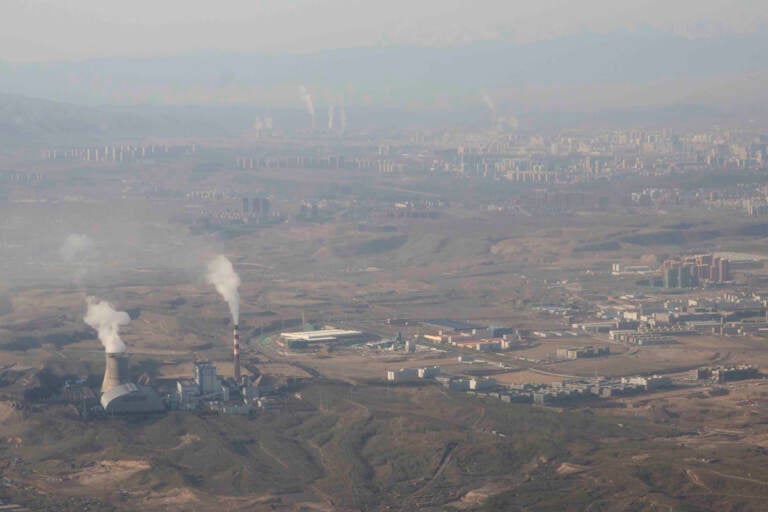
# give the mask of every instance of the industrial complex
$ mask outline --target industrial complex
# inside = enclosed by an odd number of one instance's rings
[[[138,385],[129,381],[127,370],[127,357],[122,353],[107,353],[105,370],[100,402],[105,412],[112,414],[128,414],[161,412],[165,410],[165,406],[155,391],[150,387]]]

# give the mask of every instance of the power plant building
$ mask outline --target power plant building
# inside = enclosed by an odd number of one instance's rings
[[[208,401],[217,400],[226,401],[230,400],[230,388],[216,372],[216,367],[211,361],[200,361],[195,363],[194,368],[194,380],[185,379],[177,381],[177,388],[176,390],[179,403],[187,407],[194,406],[200,401]]]
[[[215,392],[218,390],[219,384],[216,374],[216,367],[211,363],[207,361],[195,363],[194,371],[195,377],[195,381],[199,389],[199,393],[202,395],[207,395]]]
[[[100,402],[105,411],[110,414],[141,414],[161,412],[165,411],[165,407],[161,399],[153,389],[132,383],[126,383],[111,388],[106,392],[102,394]]]
[[[165,410],[163,402],[153,389],[145,386],[141,386],[128,381],[127,358],[124,353],[106,353],[106,364],[100,402],[105,411],[110,414],[136,414],[161,412]]]
[[[342,341],[352,341],[361,339],[363,335],[361,331],[352,330],[330,329],[322,329],[324,330],[293,332],[284,332],[279,335],[284,341],[291,342],[318,343],[322,343]]]
[[[106,353],[105,359],[106,365],[101,390],[102,395],[113,388],[119,386],[128,375],[127,362],[127,356],[123,353]]]

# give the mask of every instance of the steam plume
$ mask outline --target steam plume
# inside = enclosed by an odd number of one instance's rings
[[[497,114],[497,109],[495,103],[486,90],[480,90],[481,99],[491,112],[495,115]]]
[[[101,301],[94,297],[90,296],[87,299],[87,311],[84,319],[85,323],[97,330],[99,339],[103,345],[107,353],[121,353],[125,351],[126,347],[119,335],[119,328],[123,325],[127,325],[130,321],[130,317],[126,312],[120,311],[116,311],[111,304],[105,301]]]
[[[228,305],[235,325],[239,324],[239,300],[240,300],[238,288],[242,282],[236,273],[230,261],[223,255],[219,255],[208,264],[208,270],[207,279],[209,283],[214,285],[217,291],[224,299]]]
[[[59,251],[60,256],[67,262],[72,262],[75,258],[85,256],[93,250],[95,246],[94,241],[86,235],[80,234],[70,234],[65,240]]]
[[[95,242],[89,236],[82,234],[69,234],[59,248],[58,252],[63,261],[67,263],[67,272],[72,272],[71,278],[78,286],[82,286],[85,276],[96,268],[96,261],[98,254]]]
[[[335,113],[333,104],[330,104],[328,110],[328,131],[333,130],[334,122],[334,115]]]
[[[347,117],[343,96],[342,99],[340,109],[340,130],[342,133],[346,131],[347,125]]]
[[[309,115],[310,115],[312,122],[312,126],[314,129],[315,119],[315,109],[314,104],[312,98],[307,89],[304,85],[299,85],[299,93]]]

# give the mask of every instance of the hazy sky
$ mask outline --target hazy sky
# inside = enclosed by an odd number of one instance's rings
[[[464,41],[505,37],[523,42],[588,31],[602,32],[646,26],[695,37],[755,31],[767,25],[768,11],[762,0],[572,0],[202,0],[0,0],[0,60],[19,62],[80,59],[92,57],[165,55],[204,50],[303,52],[331,48],[401,44],[445,45]]]

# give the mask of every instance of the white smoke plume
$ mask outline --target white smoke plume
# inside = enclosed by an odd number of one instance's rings
[[[89,236],[82,234],[69,234],[58,250],[59,255],[66,264],[66,268],[63,275],[70,277],[75,284],[82,288],[86,275],[98,268],[98,252],[95,242]]]
[[[235,325],[239,324],[239,304],[240,298],[238,289],[241,283],[240,278],[235,272],[231,262],[223,255],[219,255],[208,264],[207,279],[209,283],[214,285],[218,293],[224,298],[228,305]]]
[[[86,235],[82,234],[69,234],[59,249],[59,254],[65,261],[69,262],[86,257],[93,252],[95,245],[94,241]]]
[[[347,126],[347,116],[343,96],[342,99],[340,109],[340,130],[343,134],[346,130]]]
[[[330,104],[328,110],[328,131],[333,130],[334,122],[334,116],[335,112],[333,104]]]
[[[480,90],[481,99],[491,112],[495,115],[497,114],[497,109],[495,103],[486,90]]]
[[[116,311],[111,304],[105,301],[101,301],[94,297],[90,296],[87,299],[87,311],[84,319],[85,323],[97,330],[99,339],[103,345],[107,353],[121,353],[125,351],[126,347],[119,335],[119,330],[120,326],[127,325],[130,321],[130,317],[126,312],[120,311]]]
[[[315,117],[315,109],[314,104],[312,98],[307,89],[304,85],[299,85],[299,93],[308,113],[311,117],[312,122],[312,126],[314,129]]]

